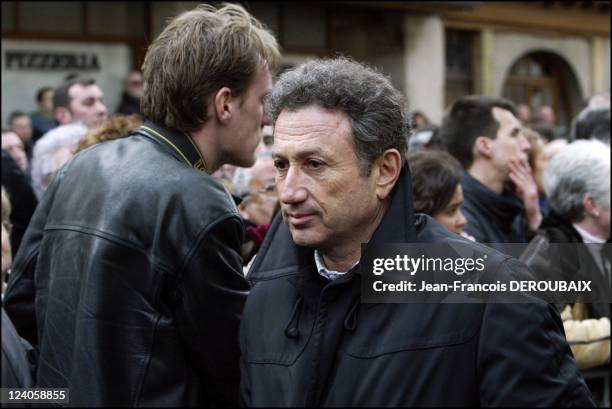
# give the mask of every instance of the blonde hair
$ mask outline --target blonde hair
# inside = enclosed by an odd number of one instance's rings
[[[537,158],[541,155],[544,155],[544,140],[540,134],[536,131],[527,127],[523,127],[523,133],[526,138],[530,143],[531,147],[528,154],[528,161],[530,166],[532,170],[535,170]]]
[[[250,85],[259,67],[266,65],[272,71],[276,71],[280,62],[280,53],[278,43],[272,34],[240,5],[224,3],[219,9],[207,4],[203,4],[174,18],[149,47],[142,68],[144,80],[144,92],[141,101],[142,114],[147,118],[167,128],[189,132],[199,129],[208,119],[207,112],[210,101],[215,92],[223,87],[229,87],[234,96],[240,96]]]

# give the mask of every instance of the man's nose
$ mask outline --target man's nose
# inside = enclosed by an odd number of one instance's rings
[[[105,105],[103,103],[99,103],[98,108],[98,112],[100,116],[102,116],[106,117],[107,113],[107,109]]]
[[[294,167],[289,167],[286,176],[278,182],[279,200],[285,204],[296,204],[305,201],[308,195],[308,191],[304,185],[301,172]]]
[[[261,126],[267,126],[272,125],[272,120],[270,115],[266,112],[265,111],[262,118],[262,122]]]

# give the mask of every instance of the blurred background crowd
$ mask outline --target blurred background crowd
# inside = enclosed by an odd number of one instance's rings
[[[539,242],[565,232],[565,242],[602,243],[610,241],[610,2],[365,2],[302,3],[240,2],[275,33],[283,49],[283,71],[309,59],[343,54],[381,69],[407,98],[413,130],[407,137],[416,211],[429,214],[450,230],[481,242]],[[14,254],[37,204],[57,171],[80,150],[108,139],[124,137],[142,124],[139,103],[144,84],[139,68],[148,44],[163,29],[166,19],[194,7],[198,2],[8,2],[2,2],[2,173],[3,271],[10,269],[10,249],[4,237],[8,237]],[[279,205],[274,180],[276,173],[272,159],[273,129],[265,126],[256,164],[250,168],[223,167],[214,174],[234,197],[245,223],[248,240],[242,249],[246,271],[254,256]],[[560,306],[569,343],[600,401],[609,405],[610,310],[590,305]],[[508,99],[521,129],[516,142],[493,151],[492,165],[465,159],[457,141],[481,126],[462,117],[462,110],[479,109],[465,104],[467,95]],[[525,160],[505,161],[505,173],[497,179],[486,176],[498,168],[495,160],[516,153]],[[595,258],[610,287],[610,260]],[[507,189],[518,201],[518,205],[503,198]],[[537,258],[537,251],[528,246],[530,260]],[[5,208],[5,195],[11,200]]]

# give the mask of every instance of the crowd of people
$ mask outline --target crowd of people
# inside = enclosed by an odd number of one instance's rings
[[[278,75],[281,54],[275,36],[239,5],[202,5],[173,19],[149,47],[141,70],[127,75],[120,106],[110,118],[103,91],[92,78],[70,75],[62,84],[37,90],[37,112],[14,111],[2,133],[2,387],[69,388],[71,406],[498,406],[593,406],[604,401],[602,385],[584,378],[584,371],[610,365],[610,93],[590,97],[567,130],[555,126],[554,110],[543,106],[534,122],[528,106],[501,98],[477,95],[464,96],[447,108],[440,125],[432,124],[423,112],[409,109],[402,94],[378,70],[346,57],[312,60]],[[528,272],[539,279],[593,281],[599,302],[453,304],[361,303],[361,243],[459,243],[490,257],[489,273],[510,277]],[[525,250],[517,259],[500,252],[506,243],[525,243]],[[572,243],[575,253],[560,253],[556,243]]]

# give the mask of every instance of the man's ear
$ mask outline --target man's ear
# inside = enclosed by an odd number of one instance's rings
[[[397,149],[388,149],[374,162],[372,170],[374,174],[376,186],[376,195],[379,200],[383,200],[388,197],[398,179],[400,174],[402,165],[401,160],[401,155]]]
[[[591,196],[585,195],[583,199],[583,206],[586,214],[587,214],[594,217],[599,217],[601,211],[600,207]]]
[[[473,154],[474,157],[479,156],[487,158],[491,158],[492,144],[493,141],[489,138],[484,136],[480,136],[476,138],[474,143]]]
[[[219,122],[224,123],[231,119],[233,112],[233,100],[236,99],[232,97],[231,89],[227,87],[223,87],[218,90],[213,99],[213,108],[215,116]]]

